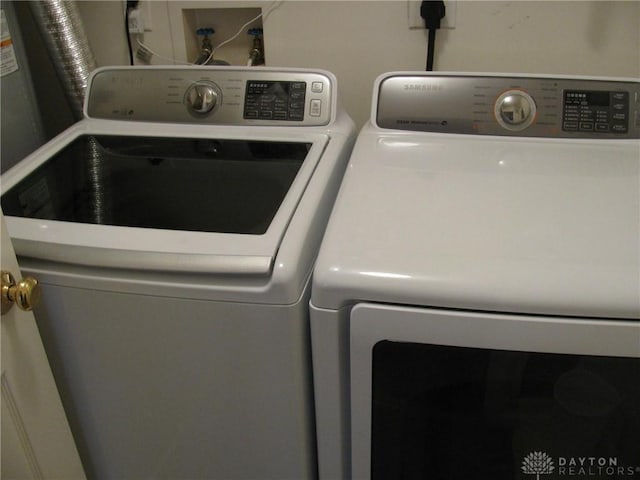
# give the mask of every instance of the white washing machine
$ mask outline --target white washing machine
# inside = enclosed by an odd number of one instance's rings
[[[320,251],[312,283],[311,318],[320,478],[386,479],[425,478],[447,479],[636,478],[640,475],[640,181],[640,82],[636,79],[610,79],[419,72],[383,74],[375,83],[371,121],[358,136]]]
[[[303,479],[317,476],[308,310],[311,268],[355,137],[353,122],[338,105],[336,78],[324,71],[218,67],[102,68],[91,75],[83,119],[3,175],[2,209],[23,271],[40,280],[44,298],[35,315],[88,477],[99,479],[148,478]]]

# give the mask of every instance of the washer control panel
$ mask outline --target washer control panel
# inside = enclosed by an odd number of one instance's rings
[[[323,126],[329,124],[332,118],[335,85],[331,77],[322,71],[289,70],[277,71],[273,69],[193,66],[188,68],[178,67],[120,67],[100,69],[93,73],[90,79],[84,114],[91,118],[118,120],[223,125],[314,126]]]
[[[605,80],[582,78],[527,77],[509,76],[446,75],[420,72],[391,74],[380,79],[377,84],[377,100],[373,119],[379,127],[406,130],[451,133],[537,137],[586,138],[640,138],[640,80]]]

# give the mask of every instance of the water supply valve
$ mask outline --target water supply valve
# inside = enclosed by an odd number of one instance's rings
[[[215,30],[212,28],[198,28],[196,31],[196,35],[199,37],[203,36],[201,43],[202,43],[200,51],[198,57],[194,63],[201,65],[210,63],[212,59],[213,46],[209,37],[215,33]]]
[[[263,33],[263,28],[252,28],[247,31],[249,35],[253,36],[253,40],[252,47],[249,53],[249,58],[248,65],[251,66],[263,65],[265,62],[264,56]]]

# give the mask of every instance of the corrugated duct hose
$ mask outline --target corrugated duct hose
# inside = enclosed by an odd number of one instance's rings
[[[74,116],[78,120],[83,119],[83,103],[87,90],[89,74],[96,68],[96,61],[88,41],[80,15],[75,2],[67,0],[28,1],[35,22],[38,27],[63,88]],[[86,179],[87,183],[85,205],[85,221],[92,223],[110,223],[111,210],[110,204],[108,164],[104,161],[99,144],[92,137],[87,143]]]

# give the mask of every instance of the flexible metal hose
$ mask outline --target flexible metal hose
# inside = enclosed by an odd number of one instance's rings
[[[82,20],[75,2],[68,0],[40,0],[28,2],[35,21],[39,29],[74,116],[78,120],[83,119],[83,103],[87,91],[89,75],[96,67],[96,62],[85,32]],[[85,205],[87,218],[84,220],[93,223],[109,223],[111,215],[111,200],[109,180],[109,167],[104,158],[101,147],[94,138],[90,138],[87,143],[85,169],[86,194]]]
[[[29,5],[35,21],[39,28],[74,115],[78,119],[83,118],[82,107],[88,83],[88,78],[91,71],[96,68],[96,62],[85,33],[83,23],[75,2],[66,0],[42,0],[38,1],[30,1]]]

